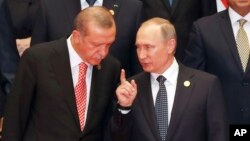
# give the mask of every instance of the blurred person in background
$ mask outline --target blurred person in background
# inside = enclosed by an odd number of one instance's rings
[[[8,97],[10,92],[11,86],[14,80],[15,75],[19,60],[19,56],[16,48],[15,41],[13,33],[12,25],[10,17],[9,10],[7,6],[6,0],[0,0],[0,134],[2,130],[2,125],[4,113],[4,109],[7,97]]]
[[[229,8],[223,11],[208,17],[203,18],[194,23],[192,31],[190,35],[190,40],[186,52],[186,56],[184,60],[184,64],[188,65],[188,66],[202,70],[215,75],[220,79],[228,111],[228,119],[231,124],[250,124],[250,63],[249,59],[250,49],[249,41],[250,37],[250,0],[228,0],[229,4]]]

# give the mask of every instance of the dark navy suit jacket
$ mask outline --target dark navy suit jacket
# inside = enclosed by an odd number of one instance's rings
[[[9,92],[11,84],[14,78],[15,72],[18,64],[19,56],[16,48],[15,41],[13,34],[11,22],[9,12],[5,0],[0,0],[0,85],[0,112],[0,118],[3,114],[3,111],[6,99],[6,97]]]
[[[200,69],[215,75],[220,79],[225,97],[228,110],[230,123],[237,124],[250,124],[250,61],[249,61],[245,72],[243,71],[234,36],[231,23],[228,12],[228,9],[212,16],[206,17],[201,19],[194,23],[193,30],[190,35],[190,42],[184,62],[188,66]]]
[[[170,141],[227,141],[227,131],[228,133],[224,101],[219,81],[215,76],[183,66],[179,62],[179,71],[173,107],[172,110],[171,117],[167,133],[167,140]],[[111,125],[113,141],[161,141],[160,134],[157,125],[151,87],[150,73],[143,72],[131,78],[135,80],[137,84],[137,95],[131,110],[128,114],[121,114],[117,111],[114,115]],[[191,84],[187,86],[183,83],[188,80]]]

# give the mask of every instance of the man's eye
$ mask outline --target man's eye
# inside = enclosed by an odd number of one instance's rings
[[[147,45],[146,48],[149,49],[153,48],[153,46],[149,45]]]

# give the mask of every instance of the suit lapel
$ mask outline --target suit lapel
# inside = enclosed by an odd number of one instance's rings
[[[139,106],[143,107],[139,109],[142,109],[143,113],[145,116],[145,118],[149,124],[148,126],[152,132],[152,133],[157,140],[160,140],[160,138],[158,134],[159,132],[158,130],[156,118],[154,113],[155,113],[153,101],[151,88],[150,73],[144,73],[139,82],[137,83],[142,83],[137,85],[140,86],[147,86],[145,87],[141,87],[137,90],[140,91],[139,100]]]
[[[175,131],[180,123],[180,121],[183,117],[182,115],[184,112],[188,102],[190,98],[192,93],[191,93],[194,86],[192,85],[195,85],[193,81],[192,80],[192,76],[193,76],[184,66],[179,63],[179,71],[178,78],[177,82],[176,91],[174,102],[171,115],[170,124],[168,129],[168,133],[167,140],[173,140],[173,136],[175,135]],[[188,81],[192,84],[189,86],[184,86],[184,82],[186,81]]]
[[[71,28],[72,26],[72,24],[75,17],[81,10],[81,5],[80,0],[63,0],[64,2],[63,1],[65,8],[65,14],[66,14],[68,15],[64,15],[68,17],[67,20],[69,20],[64,22],[69,22]]]
[[[172,11],[171,9],[172,16],[176,10],[176,9],[180,2],[180,0],[173,0],[172,7],[171,5]]]
[[[79,127],[79,131],[80,130],[80,126],[78,118],[76,105],[75,100],[74,90],[70,64],[68,51],[66,42],[66,38],[64,38],[59,40],[59,44],[56,46],[54,51],[51,55],[50,58],[56,78],[59,84],[62,94],[63,98],[64,96],[67,104],[68,104],[69,108],[70,109],[75,120],[76,126]]]
[[[91,130],[88,130],[93,128],[90,128],[95,126],[93,125],[97,123],[96,122],[95,117],[99,117],[98,113],[96,112],[95,108],[98,107],[98,102],[96,101],[102,101],[103,97],[102,95],[103,93],[98,90],[102,89],[100,88],[102,85],[100,80],[102,79],[102,70],[104,69],[99,70],[98,71],[97,66],[93,66],[92,78],[91,83],[90,94],[88,110],[87,114],[86,124],[84,129],[84,133],[86,133]]]
[[[219,24],[221,31],[222,29],[223,38],[224,36],[227,44],[227,45],[224,46],[228,46],[231,51],[233,57],[236,62],[237,65],[241,73],[243,73],[243,67],[242,69],[240,58],[238,52],[236,43],[235,38],[233,34],[233,32],[231,22],[229,17],[228,10],[226,10],[226,12],[225,10],[223,14],[222,12],[219,23],[220,25]]]
[[[161,0],[162,3],[166,8],[169,14],[170,16],[172,12],[171,8],[172,9],[168,1],[169,0]]]
[[[173,0],[172,6],[170,5],[169,0],[162,0],[160,1],[164,4],[162,5],[165,5],[166,9],[168,10],[170,15],[173,15],[177,7],[177,5],[178,5],[180,0]]]
[[[249,74],[250,68],[250,56],[249,58],[246,70],[244,74],[245,75]]]

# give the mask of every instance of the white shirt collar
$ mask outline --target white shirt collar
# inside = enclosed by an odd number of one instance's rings
[[[71,68],[72,68],[79,65],[82,61],[83,62],[88,65],[89,68],[91,65],[81,59],[81,58],[75,50],[72,45],[71,40],[70,40],[72,36],[70,35],[67,39],[67,45],[69,53],[70,63]]]
[[[80,1],[81,3],[81,9],[84,9],[90,6],[89,5],[86,1],[87,0],[82,0]],[[94,6],[102,6],[103,4],[103,0],[96,0],[94,4]]]
[[[249,23],[250,21],[250,12],[245,16],[243,17],[240,15],[230,7],[228,9],[230,20],[231,18],[231,24],[233,25],[237,23],[238,25],[238,20],[243,18],[247,20]]]
[[[154,82],[158,80],[156,80],[159,75],[163,75],[168,81],[170,84],[175,84],[177,83],[177,79],[179,70],[179,66],[175,58],[174,59],[174,60],[170,67],[162,74],[151,73],[151,82],[156,83]]]

